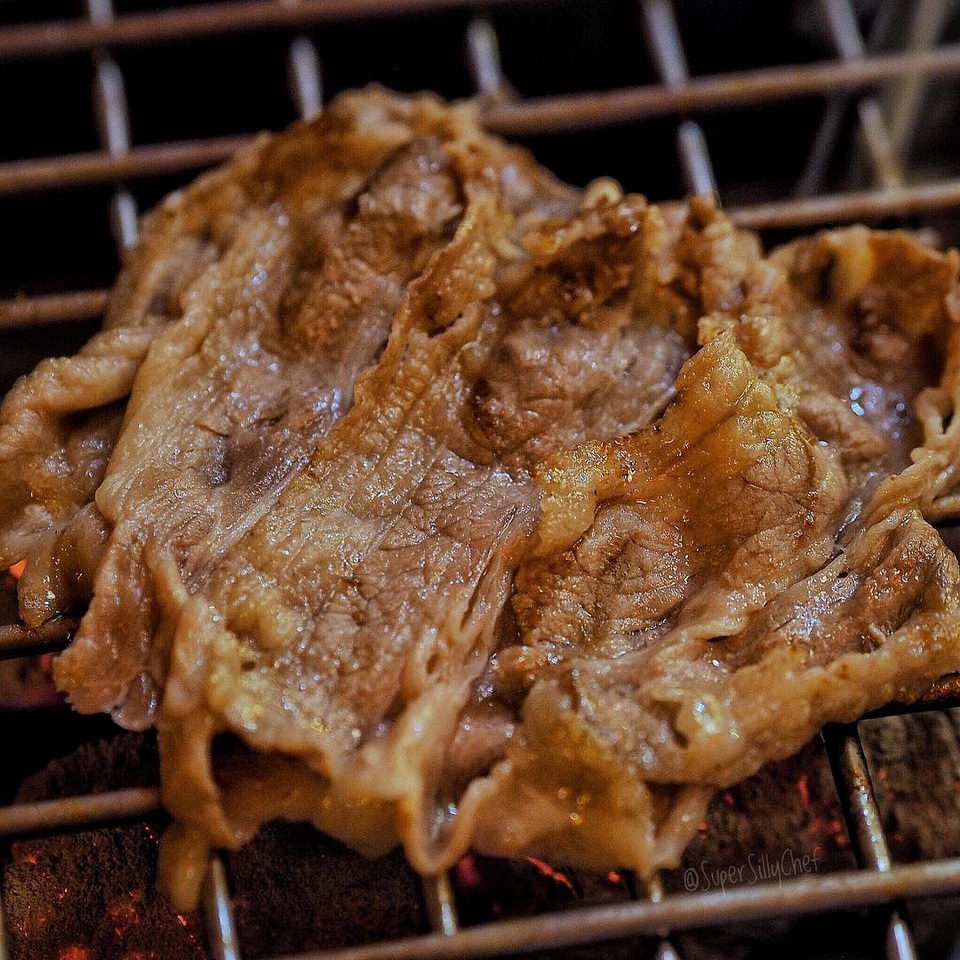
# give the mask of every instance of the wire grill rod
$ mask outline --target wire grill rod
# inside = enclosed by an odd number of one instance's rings
[[[236,0],[127,14],[108,23],[87,23],[77,19],[0,28],[0,60],[59,55],[106,46],[119,47],[150,43],[182,40],[268,29],[302,28],[328,23],[476,7],[487,8],[509,4],[514,0],[390,0],[389,5],[380,0]],[[546,1],[526,0],[527,4]]]
[[[494,132],[515,135],[567,132],[661,116],[676,115],[731,108],[738,105],[767,103],[841,90],[863,89],[894,78],[921,73],[932,76],[960,75],[960,43],[911,54],[888,54],[847,61],[761,69],[694,78],[672,87],[656,84],[589,94],[574,94],[525,100],[507,99],[490,102],[482,113],[485,125]],[[251,140],[252,136],[230,136],[135,147],[118,156],[104,151],[0,164],[0,195],[184,172],[222,161]]]
[[[112,157],[124,156],[130,150],[130,120],[123,77],[118,65],[105,48],[96,48],[92,54],[94,73],[93,104],[102,147]],[[117,244],[121,252],[135,244],[139,232],[137,204],[129,190],[122,184],[115,188],[110,204],[111,227]],[[113,0],[85,0],[89,20],[93,24],[109,24],[114,18]]]
[[[894,868],[883,829],[881,813],[877,804],[862,746],[856,726],[847,727],[829,728],[825,736],[836,782],[848,824],[848,828],[860,865],[880,873],[888,873]],[[887,960],[915,960],[916,955],[913,938],[901,907],[895,906],[887,916]]]
[[[648,45],[660,79],[669,88],[678,88],[689,81],[689,72],[675,15],[672,0],[639,0]],[[677,147],[686,189],[694,195],[717,195],[718,191],[706,140],[702,128],[694,121],[685,118],[677,128]]]
[[[241,956],[238,936],[234,919],[226,871],[222,861],[219,856],[214,855],[209,862],[203,890],[203,912],[207,930],[207,938],[211,953],[211,960],[240,960]]]
[[[276,960],[453,960],[491,956],[504,956],[534,950],[545,950],[639,936],[657,935],[665,929],[679,930],[834,911],[895,902],[909,898],[960,893],[960,858],[893,868],[890,872],[852,871],[785,881],[780,885],[744,886],[722,892],[668,896],[659,902],[626,902],[608,906],[588,907],[524,919],[500,921],[466,929],[454,935],[429,935],[341,950],[301,953]]]
[[[861,97],[855,105],[862,138],[872,169],[875,183],[884,188],[899,187],[903,182],[903,171],[896,155],[878,99],[873,95]],[[849,93],[841,93],[828,100],[798,191],[798,196],[810,196],[818,191],[827,171],[850,101]],[[818,0],[835,48],[843,61],[865,57],[868,52],[850,0]]]

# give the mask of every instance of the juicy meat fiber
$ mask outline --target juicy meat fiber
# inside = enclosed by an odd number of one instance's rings
[[[659,209],[602,181],[581,192],[556,183],[526,155],[479,131],[470,108],[370,91],[338,98],[317,121],[267,139],[162,206],[118,282],[105,331],[75,358],[47,361],[15,387],[0,411],[0,562],[30,559],[20,587],[23,618],[34,624],[88,601],[79,633],[55,670],[77,709],[111,711],[123,725],[159,729],[166,802],[176,820],[163,844],[162,873],[178,907],[194,899],[210,845],[239,846],[272,816],[306,819],[371,854],[400,843],[421,872],[444,870],[471,845],[491,854],[544,856],[591,867],[630,866],[645,874],[676,862],[713,792],[796,750],[827,720],[849,720],[892,699],[910,699],[960,664],[960,570],[931,523],[957,515],[960,441],[956,255],[931,252],[906,235],[853,228],[802,239],[769,255],[704,199]]]

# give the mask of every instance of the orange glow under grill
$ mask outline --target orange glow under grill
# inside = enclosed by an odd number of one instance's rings
[[[537,869],[543,876],[548,878],[565,887],[572,892],[576,893],[575,886],[568,876],[545,862],[537,858],[527,857],[527,861]]]

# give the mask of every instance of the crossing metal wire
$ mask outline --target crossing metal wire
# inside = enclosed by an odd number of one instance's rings
[[[831,95],[796,198],[729,209],[736,222],[751,228],[791,228],[960,207],[960,178],[907,186],[898,163],[898,145],[873,93],[878,84],[899,79],[913,84],[914,110],[919,80],[960,75],[960,45],[931,46],[918,42],[904,53],[869,54],[849,0],[821,0],[822,15],[836,53],[836,60],[691,78],[671,0],[638,0],[648,52],[660,80],[656,85],[519,100],[501,66],[497,34],[486,12],[511,0],[326,0],[222,2],[154,12],[116,14],[112,0],[85,0],[86,20],[0,28],[0,61],[84,52],[92,59],[100,149],[95,152],[0,164],[0,196],[91,183],[111,183],[110,220],[120,250],[136,241],[138,208],[127,183],[135,179],[199,169],[226,158],[248,139],[234,136],[132,147],[123,75],[111,51],[140,43],[270,29],[289,31],[288,68],[290,94],[301,116],[310,117],[322,108],[323,82],[318,54],[305,29],[316,24],[459,7],[472,11],[466,34],[467,60],[488,128],[512,135],[577,130],[657,116],[677,117],[676,149],[686,188],[693,193],[718,192],[706,138],[694,117],[706,111],[817,94]],[[424,896],[433,934],[366,946],[301,954],[284,960],[335,960],[487,957],[644,935],[660,938],[659,958],[678,958],[670,933],[743,920],[759,920],[883,904],[889,960],[912,960],[916,950],[902,902],[933,895],[960,894],[960,858],[895,866],[891,857],[856,725],[828,728],[824,738],[859,868],[855,870],[716,892],[665,895],[657,878],[633,901],[460,928],[451,881],[447,876],[424,880]],[[140,818],[160,808],[157,789],[128,789],[108,793],[19,804],[0,809],[0,837],[11,838]],[[819,193],[825,166],[834,149],[842,100],[853,98],[875,186],[862,192]],[[15,328],[97,316],[105,305],[105,290],[82,290],[0,302],[0,327]],[[209,951],[214,960],[239,960],[241,953],[224,864],[215,856],[208,866],[203,902]],[[76,624],[65,619],[32,631],[18,625],[0,626],[0,659],[63,648]],[[960,682],[953,676],[938,683],[917,707],[940,708],[960,703]],[[9,956],[0,916],[0,960]]]

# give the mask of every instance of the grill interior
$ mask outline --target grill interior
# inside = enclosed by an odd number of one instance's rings
[[[402,90],[432,89],[450,97],[480,95],[488,126],[526,145],[560,176],[579,184],[606,173],[655,200],[715,191],[738,221],[777,242],[798,229],[851,220],[928,229],[945,242],[960,240],[953,208],[960,207],[958,13],[945,0],[800,0],[774,4],[761,0],[392,0],[251,0],[168,6],[157,0],[0,0],[0,206],[8,240],[0,276],[0,390],[46,354],[72,352],[93,331],[124,247],[136,240],[137,213],[247,141],[253,132],[313,114],[336,91],[374,81]],[[959,956],[957,902],[941,898],[960,893],[960,732],[960,683],[947,677],[917,709],[826,730],[822,742],[720,797],[681,867],[643,887],[621,871],[594,878],[537,861],[509,864],[469,856],[446,877],[419,883],[396,855],[370,864],[301,827],[272,827],[246,851],[210,863],[202,917],[173,917],[139,889],[79,911],[99,933],[77,928],[69,941],[43,934],[46,913],[74,910],[77,885],[115,888],[125,855],[149,863],[162,822],[150,740],[117,735],[105,718],[78,718],[55,706],[26,713],[0,709],[6,761],[0,780],[6,931],[0,926],[0,957],[96,958],[321,956],[329,957],[656,956],[661,960],[719,956]],[[15,624],[11,577],[5,577],[0,605],[0,656],[15,661],[61,648],[73,625],[64,620],[32,633]],[[149,931],[175,922],[179,940],[150,940]],[[52,895],[35,871],[62,879]]]

